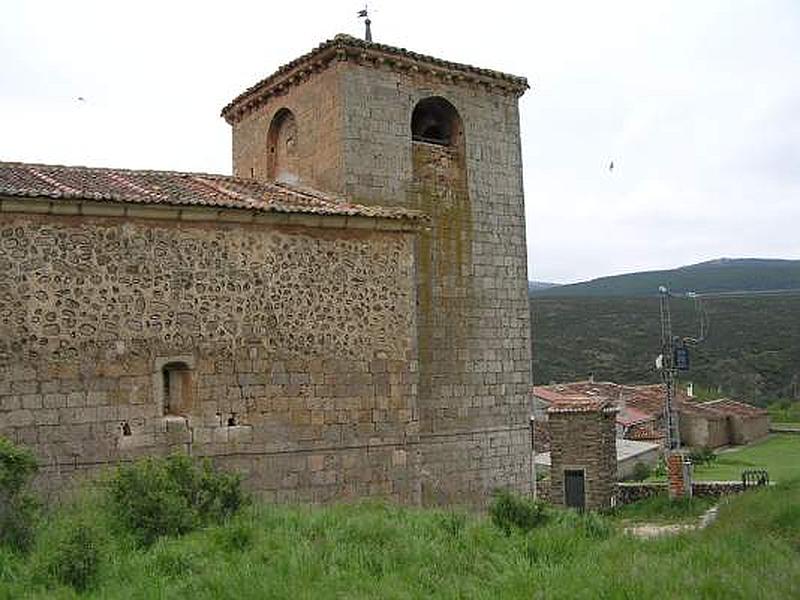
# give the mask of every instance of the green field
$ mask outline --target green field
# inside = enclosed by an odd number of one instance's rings
[[[737,448],[721,453],[713,463],[696,467],[694,472],[695,478],[702,480],[740,480],[742,469],[763,468],[768,470],[771,480],[776,481],[781,481],[800,478],[800,435],[792,434],[772,434],[763,441],[745,447]]]
[[[457,511],[414,509],[376,503],[322,507],[253,505],[225,524],[206,528],[181,537],[164,538],[144,548],[115,526],[99,501],[56,512],[41,527],[38,542],[27,557],[0,549],[0,598],[161,598],[165,599],[330,598],[726,598],[796,598],[800,589],[800,481],[745,493],[722,506],[718,520],[705,530],[652,540],[638,540],[625,535],[611,518],[553,512],[545,524],[528,533],[513,531],[507,535],[484,516]],[[59,533],[81,521],[94,529],[94,542],[101,548],[98,572],[83,595],[55,582],[44,567],[58,548]]]

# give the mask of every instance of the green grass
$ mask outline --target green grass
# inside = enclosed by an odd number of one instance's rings
[[[670,500],[667,493],[616,508],[611,518],[626,525],[639,522],[654,523],[680,523],[697,521],[702,514],[718,501],[714,498],[695,498],[679,500]]]
[[[784,400],[772,403],[766,408],[769,412],[772,422],[776,423],[789,424],[800,426],[800,402],[794,401]]]
[[[0,599],[41,598],[224,598],[566,598],[793,598],[800,589],[800,481],[738,496],[723,506],[718,520],[705,530],[656,540],[638,540],[623,534],[602,516],[552,513],[546,524],[528,533],[513,531],[507,536],[485,517],[456,511],[412,509],[379,503],[318,507],[253,505],[223,525],[211,527],[177,538],[163,538],[150,547],[137,546],[132,538],[119,532],[100,502],[82,502],[56,513],[42,526],[44,535],[29,557],[0,550]],[[83,596],[55,583],[40,566],[48,561],[49,530],[62,530],[69,521],[88,519],[99,532],[95,542],[102,548],[98,576]]]
[[[771,481],[782,481],[800,477],[800,435],[792,434],[771,434],[763,441],[750,445],[721,453],[713,463],[697,467],[694,472],[695,478],[699,480],[739,480],[743,469],[762,468],[768,469]]]

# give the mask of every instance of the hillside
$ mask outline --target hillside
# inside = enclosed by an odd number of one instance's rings
[[[558,287],[560,284],[548,282],[536,281],[528,281],[528,287],[530,292]]]
[[[669,270],[641,272],[598,278],[590,281],[550,288],[532,288],[530,292],[542,296],[657,296],[659,286],[665,285],[676,294],[691,291],[702,293],[721,293],[737,291],[752,291],[800,289],[800,260],[754,259],[719,259]]]
[[[583,379],[591,373],[598,379],[630,383],[658,382],[658,375],[652,362],[660,350],[659,302],[656,297],[575,297],[531,295],[533,362],[534,381],[538,384]],[[744,399],[764,404],[773,398],[800,398],[800,313],[800,295],[707,298],[704,302],[710,321],[707,340],[693,350],[691,370],[680,378]],[[693,302],[674,298],[672,304],[675,335],[690,336],[698,334]]]

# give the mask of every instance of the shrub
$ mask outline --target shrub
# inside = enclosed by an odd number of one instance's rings
[[[134,463],[117,468],[110,479],[110,496],[112,509],[119,521],[142,543],[149,545],[161,536],[181,535],[206,524],[223,521],[235,513],[247,501],[238,475],[214,471],[207,460],[197,466],[188,456],[174,455],[167,458],[145,458]]]
[[[631,474],[630,479],[634,481],[643,481],[649,477],[651,473],[651,468],[646,464],[642,462],[637,462],[634,466]]]
[[[82,591],[88,588],[95,578],[99,568],[100,560],[100,551],[97,539],[97,532],[89,525],[82,523],[75,523],[69,525],[56,535],[54,540],[48,540],[48,548],[44,549],[44,566],[48,574],[60,583],[71,586],[78,591]]]
[[[717,456],[712,449],[705,447],[701,447],[692,450],[689,455],[689,458],[694,465],[698,466],[711,463],[717,460]]]
[[[508,534],[515,528],[528,531],[544,523],[547,517],[544,504],[511,492],[507,490],[500,490],[494,493],[494,497],[489,507],[489,513],[493,524]]]
[[[35,521],[38,511],[38,502],[27,491],[27,485],[38,469],[35,457],[28,449],[23,448],[0,436],[0,544],[6,545],[18,550],[27,550],[32,542]]]
[[[238,522],[233,522],[227,526],[218,530],[215,536],[217,544],[227,553],[234,552],[242,552],[253,546],[254,534],[253,527],[249,524]]]
[[[465,529],[467,522],[467,516],[465,513],[454,510],[439,515],[439,524],[444,531],[449,535],[453,537],[458,537]]]

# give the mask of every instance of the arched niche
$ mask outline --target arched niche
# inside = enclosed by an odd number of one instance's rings
[[[267,146],[268,158],[267,162],[269,178],[273,180],[294,183],[298,182],[298,160],[299,156],[298,139],[298,130],[294,114],[288,108],[282,108],[274,115],[269,128],[267,140]]]
[[[463,130],[461,118],[456,109],[448,100],[438,96],[423,98],[417,103],[412,112],[411,125],[412,141],[451,147],[460,147],[462,142]]]
[[[431,96],[419,100],[414,107],[411,115],[412,165],[415,189],[422,192],[426,200],[419,206],[433,216],[440,210],[449,210],[448,207],[463,206],[467,198],[467,186],[464,129],[462,119],[454,105],[445,98],[438,96]],[[436,206],[429,206],[429,201],[435,201]]]

